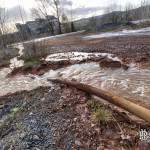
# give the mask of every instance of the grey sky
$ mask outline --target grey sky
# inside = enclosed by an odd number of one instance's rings
[[[109,6],[110,4],[115,3],[118,5],[124,6],[125,5],[128,3],[130,3],[137,7],[139,6],[142,0],[70,0],[68,1],[72,1],[73,5],[74,6],[72,6],[74,10],[73,9],[74,16],[78,19],[82,17],[87,17],[95,15],[99,15],[103,14],[105,8]],[[10,13],[9,13],[11,17],[10,18],[14,20],[15,16],[17,21],[19,18],[18,6],[20,5],[29,17],[27,18],[30,18],[30,13],[28,12],[32,9],[30,8],[36,7],[36,2],[33,0],[0,0],[1,4],[0,5],[2,7],[6,7]],[[14,14],[13,12],[14,9]]]
[[[139,5],[141,1],[142,0],[72,0],[72,1],[74,5],[74,7],[96,7],[94,6],[98,7],[97,6],[101,7],[106,6],[114,1],[114,2],[118,3],[122,5],[124,5],[129,2],[135,5]],[[7,6],[5,7],[10,7],[8,8],[13,7],[19,5],[21,5],[27,9],[29,9],[35,6],[35,4],[34,0],[0,0],[2,1],[1,4]]]

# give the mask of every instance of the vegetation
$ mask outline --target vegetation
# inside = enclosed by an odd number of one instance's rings
[[[13,108],[11,111],[10,116],[12,118],[14,118],[17,113],[18,111],[19,113],[20,108],[16,107],[17,108]]]
[[[24,63],[24,68],[23,66],[24,69],[37,67],[38,66],[41,64],[41,60],[37,58],[28,58],[30,59],[26,59]]]
[[[102,124],[107,124],[113,120],[112,113],[105,108],[103,107],[105,106],[102,106],[97,102],[94,100],[90,100],[89,102],[88,100],[88,105],[92,110],[92,117],[93,121],[99,124],[99,125]]]

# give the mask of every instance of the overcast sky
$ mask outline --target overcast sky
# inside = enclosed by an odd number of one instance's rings
[[[140,4],[141,0],[71,0],[73,3],[75,8],[76,7],[82,7],[80,6],[89,7],[99,6],[103,7],[101,6],[106,6],[114,1],[114,2],[118,3],[122,5],[124,5],[128,2],[132,3],[136,5]],[[9,8],[12,7],[19,5],[21,5],[27,9],[29,9],[35,6],[35,4],[34,0],[1,0],[3,5],[4,5]]]
[[[83,17],[87,17],[95,15],[99,15],[103,14],[105,8],[109,6],[112,2],[116,4],[116,5],[120,5],[123,6],[127,4],[127,3],[131,3],[132,4],[136,7],[140,6],[141,0],[65,0],[68,1],[72,1],[73,5],[74,13],[76,19],[82,18]],[[26,15],[28,19],[27,19],[28,21],[31,16],[31,13],[28,12],[32,9],[30,8],[36,7],[36,2],[33,0],[0,0],[0,7],[3,7],[8,8],[9,13],[11,17],[9,17],[13,20],[17,20],[20,18],[19,14],[19,7],[23,8],[23,11],[26,12],[27,15]]]

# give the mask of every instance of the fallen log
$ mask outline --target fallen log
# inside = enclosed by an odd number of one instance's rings
[[[110,103],[111,103],[127,111],[144,120],[150,122],[150,110],[136,104],[124,98],[117,96],[114,95],[110,93],[97,88],[93,87],[92,86],[81,83],[79,83],[75,81],[70,81],[62,79],[48,79],[48,81],[52,81],[52,82],[65,84],[71,86],[72,86],[85,92],[87,92],[93,95],[95,95],[101,98],[102,98]]]

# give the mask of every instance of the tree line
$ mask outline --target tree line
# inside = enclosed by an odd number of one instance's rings
[[[64,29],[66,32],[71,32],[75,30],[74,27],[74,23],[75,17],[73,13],[73,6],[72,1],[68,0],[35,0],[37,6],[31,9],[31,13],[33,18],[46,18],[50,14],[56,17],[58,21],[59,33],[60,35],[62,32],[62,23],[64,26],[63,25]],[[104,14],[109,14],[108,17],[104,18],[101,22],[105,22],[105,18],[106,19],[113,23],[126,22],[127,22],[138,19],[139,18],[150,18],[150,4],[149,0],[142,0],[140,6],[140,11],[136,11],[137,7],[130,3],[125,4],[127,5],[122,6],[112,1],[111,5],[110,5],[105,9]],[[0,8],[0,37],[1,35],[0,41],[0,45],[5,46],[6,46],[5,41],[7,40],[6,37],[8,36],[2,36],[9,32],[8,20],[9,16],[7,16],[7,9],[5,8]],[[90,25],[93,29],[96,28],[96,21],[94,17],[92,17],[89,22],[90,22]],[[21,9],[20,8],[19,14],[20,12],[20,19],[24,24],[25,20],[22,14],[23,13]],[[54,31],[53,26],[51,22],[49,22],[49,29],[50,27],[52,34]]]

